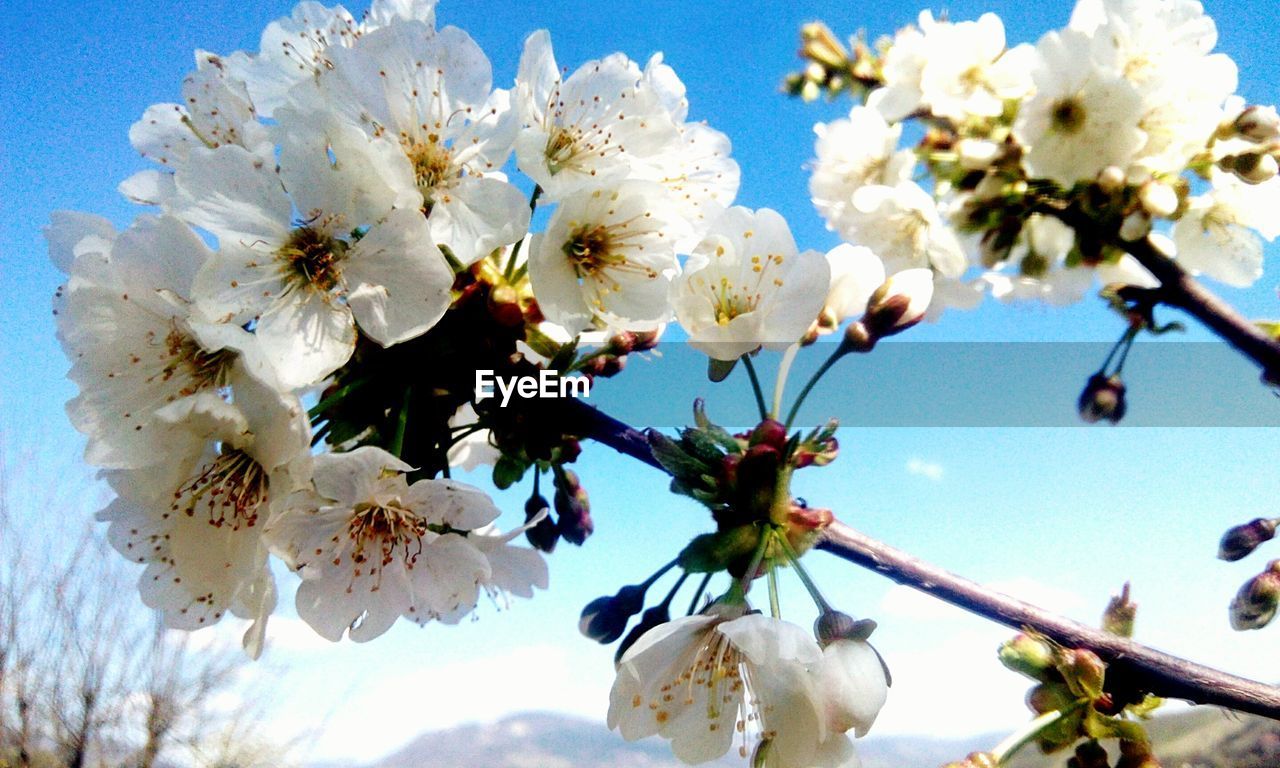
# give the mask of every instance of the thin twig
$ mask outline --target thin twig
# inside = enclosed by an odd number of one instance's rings
[[[876,540],[837,521],[826,530],[819,548],[953,605],[1015,629],[1031,628],[1066,647],[1089,649],[1109,664],[1108,679],[1163,697],[1183,699],[1199,704],[1214,705],[1280,720],[1280,689],[1197,664],[1070,620],[973,582]],[[580,434],[605,444],[626,455],[661,469],[641,432],[580,401],[569,401],[570,415]]]

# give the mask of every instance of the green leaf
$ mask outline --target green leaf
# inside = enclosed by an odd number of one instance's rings
[[[519,482],[523,477],[529,466],[527,463],[504,454],[495,463],[493,471],[493,482],[497,488],[504,490]]]

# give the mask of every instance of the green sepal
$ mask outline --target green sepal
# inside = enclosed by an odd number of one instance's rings
[[[715,384],[724,381],[729,375],[737,364],[737,359],[730,361],[723,361],[712,359],[708,359],[708,379]]]
[[[493,470],[493,482],[498,489],[503,490],[509,488],[521,480],[529,467],[529,464],[504,454],[495,463]]]
[[[678,557],[678,565],[687,572],[696,573],[713,573],[726,570],[735,562],[751,556],[757,548],[760,538],[760,529],[753,525],[744,525],[726,531],[704,534],[694,538],[682,551]]]

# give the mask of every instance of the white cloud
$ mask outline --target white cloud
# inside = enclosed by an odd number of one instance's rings
[[[925,478],[932,481],[937,482],[942,480],[944,473],[944,466],[935,462],[930,462],[917,457],[913,457],[907,461],[905,468],[908,473]]]

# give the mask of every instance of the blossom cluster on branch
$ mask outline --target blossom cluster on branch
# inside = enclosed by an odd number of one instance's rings
[[[116,497],[100,514],[116,550],[144,566],[139,591],[173,628],[201,629],[231,614],[250,620],[244,647],[261,654],[277,599],[271,557],[298,573],[297,613],[325,639],[373,640],[400,620],[458,623],[482,601],[531,596],[549,583],[545,556],[562,540],[580,546],[594,529],[589,493],[571,466],[594,431],[570,405],[526,396],[485,397],[480,378],[614,377],[676,322],[718,382],[742,365],[761,416],[755,428],[731,434],[695,405],[695,425],[674,436],[645,432],[643,456],[673,475],[671,490],[702,503],[716,529],[691,541],[647,580],[590,603],[581,616],[584,635],[619,646],[608,719],[627,739],[662,734],[685,762],[707,762],[738,746],[756,767],[811,768],[857,765],[850,737],[866,733],[888,694],[890,671],[867,641],[876,624],[833,609],[800,562],[834,517],[791,496],[792,473],[837,459],[836,423],[795,431],[798,409],[833,365],[952,307],[974,306],[984,294],[1065,303],[1083,298],[1099,275],[1127,327],[1078,404],[1085,419],[1119,421],[1125,408],[1121,369],[1138,333],[1168,331],[1154,319],[1161,281],[1149,270],[1151,254],[1234,286],[1257,280],[1279,193],[1280,117],[1235,97],[1235,64],[1214,49],[1216,29],[1195,0],[1080,0],[1068,26],[1031,45],[1008,46],[998,17],[955,22],[928,14],[873,49],[857,39],[848,49],[820,24],[804,29],[806,70],[788,81],[797,95],[853,93],[860,99],[846,118],[818,126],[810,194],[819,213],[846,242],[826,253],[800,248],[777,211],[733,206],[740,175],[726,135],[690,117],[684,84],[658,53],[642,66],[619,53],[562,70],[545,30],[528,35],[517,71],[499,88],[486,55],[464,30],[436,24],[435,0],[377,0],[363,17],[307,0],[265,29],[257,53],[198,54],[177,103],[152,105],[128,133],[149,166],[120,183],[121,194],[146,209],[123,231],[93,215],[58,211],[46,231],[51,258],[68,277],[55,298],[58,332],[80,391],[67,410]],[[1037,711],[1062,737],[1041,742],[1055,749],[1111,729],[1137,745],[1147,690],[1116,703],[1087,650],[1047,646],[1035,677],[1058,698]],[[531,481],[523,525],[503,533],[493,499],[449,474],[486,464],[500,489]],[[813,633],[782,620],[776,586],[781,573],[795,573],[820,610]],[[784,412],[785,381],[794,357],[826,333],[842,339]],[[1242,623],[1266,623],[1280,598],[1272,570],[1237,613]],[[771,401],[752,361],[762,349],[784,351]],[[702,577],[685,616],[671,619],[672,601],[691,575]],[[663,600],[646,608],[647,590],[674,568],[681,572]],[[768,615],[747,597],[756,583],[768,585]]]

